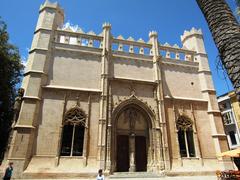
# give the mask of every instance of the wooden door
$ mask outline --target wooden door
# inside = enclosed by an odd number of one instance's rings
[[[129,170],[129,136],[127,135],[118,135],[117,138],[117,171],[120,172],[128,172]]]
[[[142,136],[136,136],[135,139],[135,159],[136,167],[136,171],[147,171],[147,159],[146,142],[146,137]]]

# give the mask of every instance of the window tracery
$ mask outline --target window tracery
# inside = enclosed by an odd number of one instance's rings
[[[86,116],[84,112],[77,106],[67,111],[64,117],[64,125],[63,129],[62,140],[61,155],[64,156],[82,156],[83,154],[84,135],[85,129]]]
[[[85,114],[79,107],[75,107],[73,108],[66,112],[68,113],[65,114],[64,123],[64,124],[68,124],[75,125],[73,124],[77,125],[81,125],[85,126],[86,115]]]
[[[193,136],[193,129],[192,122],[189,118],[182,116],[180,116],[177,121],[176,124],[176,125],[178,132],[178,137],[180,153],[181,157],[195,157],[195,150]]]

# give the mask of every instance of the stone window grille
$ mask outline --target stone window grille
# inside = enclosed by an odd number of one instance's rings
[[[195,151],[193,135],[193,126],[191,120],[183,116],[180,116],[177,121],[176,123],[178,134],[178,138],[180,153],[181,157],[186,157],[190,158],[191,157],[195,157]]]
[[[61,156],[83,156],[84,134],[85,130],[86,116],[84,112],[78,107],[75,107],[66,112],[64,119],[64,124],[62,137]]]

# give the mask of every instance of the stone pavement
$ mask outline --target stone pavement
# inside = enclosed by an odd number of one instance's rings
[[[105,180],[217,180],[217,177],[215,176],[182,176],[172,177],[166,176],[166,177],[150,178],[145,178],[147,177],[142,178],[138,177],[139,178],[127,178],[129,177],[123,178],[105,178]],[[55,180],[53,179],[26,179],[29,180]],[[87,179],[85,178],[84,180],[96,180],[96,178],[87,178]],[[59,180],[67,180],[65,179],[56,179]],[[67,179],[70,180],[76,180],[78,179]],[[16,180],[20,180],[20,179],[13,179]],[[84,179],[80,179],[78,180],[83,180]],[[22,178],[21,180],[24,180]]]

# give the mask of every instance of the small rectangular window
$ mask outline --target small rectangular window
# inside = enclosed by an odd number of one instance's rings
[[[236,145],[237,143],[234,131],[230,131],[229,134],[231,141],[232,145]]]
[[[234,122],[233,119],[232,111],[230,111],[225,113],[224,112],[223,117],[224,123],[225,125],[232,124]]]

